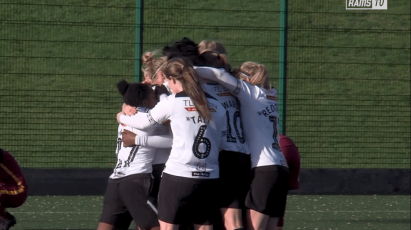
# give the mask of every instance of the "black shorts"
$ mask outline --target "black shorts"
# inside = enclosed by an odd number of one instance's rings
[[[245,204],[248,209],[251,209],[269,216],[272,217],[283,217],[285,209],[286,201],[288,190],[288,185],[289,173],[288,168],[282,166],[276,165],[272,165],[268,166],[264,166],[253,168],[251,171],[251,179],[252,179],[249,191],[246,198]]]
[[[148,199],[151,205],[153,205],[156,210],[157,210],[158,206],[158,196],[162,173],[165,167],[165,164],[158,164],[151,166],[153,167],[152,176],[152,185]]]
[[[216,190],[218,185],[218,179],[196,179],[174,176],[169,174],[163,173],[159,193],[158,218],[160,220],[172,224],[180,225],[185,224],[189,225],[194,224],[205,225],[209,225],[214,222],[215,210],[217,210],[215,199]]]
[[[220,208],[230,208],[243,209],[246,207],[244,205],[245,199],[250,187],[250,176],[251,164],[250,155],[245,154],[236,152],[226,151],[221,151],[219,155],[220,176],[219,183],[218,193],[219,199],[219,204]]]
[[[159,226],[156,213],[151,209],[147,202],[148,197],[151,184],[151,174],[137,174],[118,179],[109,179],[103,203],[103,210],[100,222],[118,226],[119,220],[127,216],[127,211],[138,226],[143,229],[149,229],[156,226]]]

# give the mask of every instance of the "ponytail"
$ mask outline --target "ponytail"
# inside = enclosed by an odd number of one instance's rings
[[[269,80],[268,73],[264,65],[259,64],[252,62],[246,62],[242,64],[237,72],[237,76],[241,79],[242,78],[247,77],[250,79],[250,83],[257,85],[265,89],[270,90],[271,88],[270,82]]]
[[[156,52],[145,52],[142,57],[142,64],[144,65],[143,72],[148,75],[148,76],[151,80],[155,79],[158,71],[162,71],[164,68],[167,62],[167,57],[161,56],[163,57],[156,58],[154,57],[155,53]]]
[[[193,102],[197,111],[202,118],[210,120],[212,119],[211,113],[208,107],[207,99],[195,72],[191,64],[185,61],[181,58],[176,58],[169,61],[167,65],[165,66],[164,71],[167,77],[171,76],[175,79],[181,83],[183,90]]]

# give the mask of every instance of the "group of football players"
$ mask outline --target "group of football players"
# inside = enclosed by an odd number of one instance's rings
[[[277,91],[271,87],[268,72],[264,65],[252,62],[245,62],[237,69],[232,69],[228,61],[226,50],[220,42],[203,41],[197,44],[186,37],[170,46],[165,46],[159,56],[154,52],[147,52],[142,56],[144,79],[144,83],[129,83],[123,80],[118,83],[118,89],[123,97],[124,104],[121,112],[117,114],[118,127],[117,150],[118,162],[109,180],[104,200],[103,211],[98,230],[127,228],[133,219],[139,229],[176,229],[183,228],[206,229],[220,228],[229,230],[240,229],[281,229],[282,227],[288,190],[298,188],[298,177],[300,160],[297,148],[290,138],[280,135]]]
[[[132,83],[122,80],[116,85],[124,100],[122,111],[117,114],[118,130],[116,150],[117,164],[108,181],[98,230],[128,229],[133,219],[137,229],[159,229],[166,230],[189,229],[224,229],[229,230],[250,229],[283,229],[287,192],[298,187],[298,178],[300,167],[300,157],[298,149],[291,139],[279,133],[278,94],[271,86],[268,71],[264,65],[252,62],[244,62],[238,69],[232,69],[228,61],[226,50],[220,42],[203,41],[197,44],[186,37],[170,46],[165,46],[160,56],[153,52],[147,52],[142,56],[144,79],[143,83]],[[0,149],[0,229],[8,229],[16,223],[15,219],[5,208],[21,206],[27,197],[27,184],[18,164],[8,152]]]

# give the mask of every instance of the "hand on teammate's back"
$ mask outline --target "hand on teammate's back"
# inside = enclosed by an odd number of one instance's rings
[[[128,130],[124,130],[122,133],[122,138],[123,146],[126,147],[130,147],[135,145],[135,140],[136,134]]]
[[[137,113],[137,109],[136,108],[131,106],[124,103],[122,107],[122,112],[128,116],[135,115]]]

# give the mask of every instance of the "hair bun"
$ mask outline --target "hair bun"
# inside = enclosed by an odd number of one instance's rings
[[[121,95],[124,95],[126,92],[129,86],[129,83],[125,80],[123,79],[117,83],[117,87],[119,92],[120,92]]]
[[[142,63],[145,64],[149,63],[149,62],[153,61],[154,57],[154,53],[150,52],[145,52],[143,55],[142,59]]]
[[[196,43],[190,39],[186,37],[174,43],[170,46],[165,46],[163,49],[163,55],[165,56],[170,60],[174,58],[188,58],[195,65],[197,65],[198,60],[197,59],[199,54],[198,49],[198,47]]]

